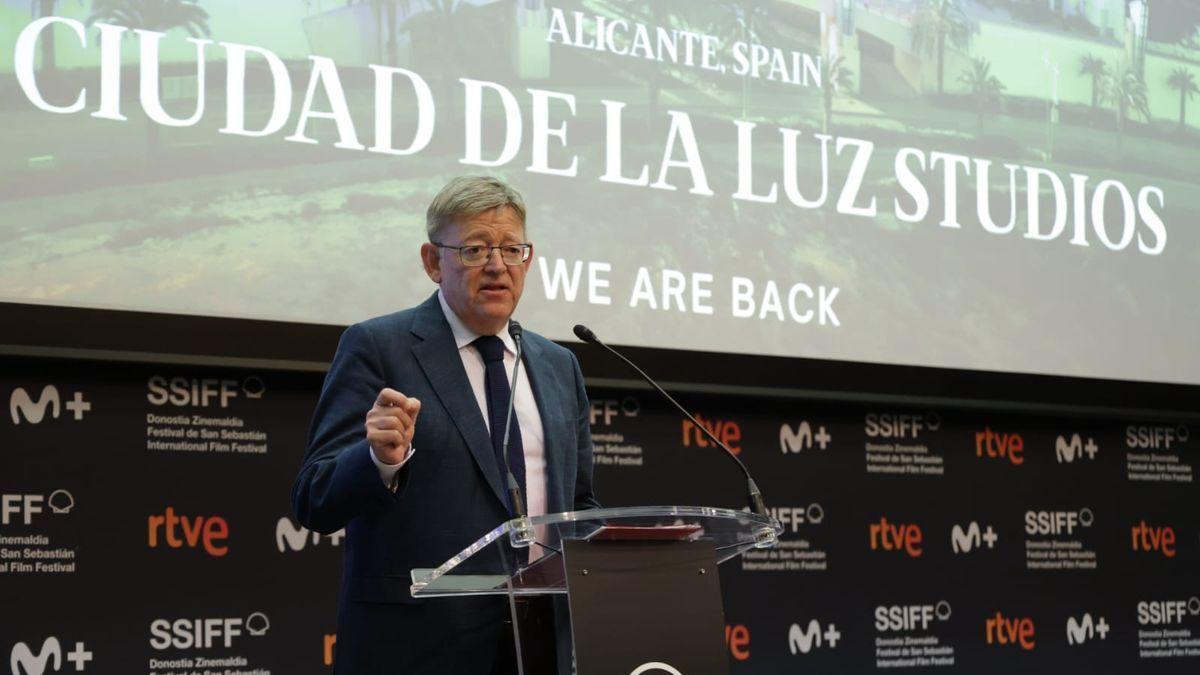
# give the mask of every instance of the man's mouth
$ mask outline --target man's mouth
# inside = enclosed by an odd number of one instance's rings
[[[508,290],[508,286],[504,284],[495,283],[497,284],[483,284],[480,288],[481,291],[504,291]]]

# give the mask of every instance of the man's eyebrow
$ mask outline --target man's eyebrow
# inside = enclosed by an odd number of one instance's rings
[[[483,229],[478,229],[468,232],[462,236],[462,241],[481,240],[488,239],[487,235],[491,233],[487,230]],[[522,239],[518,236],[513,234],[504,234],[499,242],[504,243],[522,243]]]

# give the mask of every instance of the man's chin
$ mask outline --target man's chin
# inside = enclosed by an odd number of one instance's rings
[[[510,299],[506,298],[503,300],[477,302],[475,314],[483,322],[494,324],[502,324],[509,319],[515,309],[515,304]]]

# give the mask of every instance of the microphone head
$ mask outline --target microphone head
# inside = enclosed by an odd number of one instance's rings
[[[599,341],[595,334],[587,327],[581,324],[576,324],[573,329],[575,336],[585,343],[598,343]]]
[[[510,318],[508,330],[509,333],[515,341],[520,341],[523,336],[523,330],[518,321],[511,319]]]

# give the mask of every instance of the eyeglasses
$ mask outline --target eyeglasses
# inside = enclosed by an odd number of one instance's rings
[[[486,265],[490,259],[493,250],[499,250],[503,262],[510,266],[520,265],[528,260],[531,254],[532,245],[528,243],[516,244],[508,244],[495,246],[475,245],[454,246],[433,242],[435,247],[457,250],[462,265],[473,267]]]

